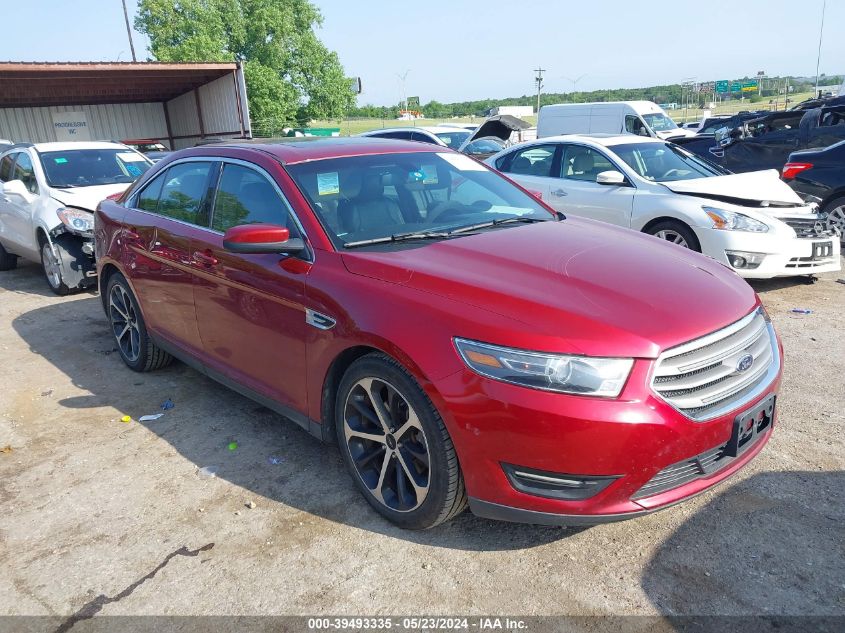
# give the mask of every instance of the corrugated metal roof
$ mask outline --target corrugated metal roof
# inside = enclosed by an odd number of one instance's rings
[[[167,101],[236,71],[236,63],[170,63],[148,62],[0,62],[0,107],[31,107],[71,104],[89,104],[157,102]]]

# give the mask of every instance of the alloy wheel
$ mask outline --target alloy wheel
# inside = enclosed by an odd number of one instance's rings
[[[685,238],[679,232],[669,229],[665,229],[655,232],[654,236],[671,242],[685,248],[690,248]]]
[[[112,287],[109,298],[109,315],[115,339],[124,357],[132,363],[140,357],[140,333],[137,313],[133,303],[128,293],[119,283]]]
[[[62,276],[61,265],[49,242],[45,242],[42,247],[42,263],[48,282],[52,288],[57,289],[62,285]]]
[[[395,511],[409,512],[417,508],[424,502],[430,487],[430,459],[427,440],[420,419],[406,398],[390,383],[378,378],[365,378],[356,382],[349,391],[343,409],[344,437],[355,469],[370,493],[382,504]]]
[[[838,228],[842,236],[845,236],[845,204],[832,209],[827,216],[826,223],[828,229]]]

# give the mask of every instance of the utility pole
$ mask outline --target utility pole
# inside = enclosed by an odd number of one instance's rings
[[[540,106],[541,98],[541,93],[543,86],[543,74],[547,70],[540,68],[534,70],[535,74],[536,72],[535,80],[537,87],[537,115],[539,115]]]
[[[401,83],[402,101],[403,107],[406,114],[402,115],[406,117],[408,108],[406,92],[406,79],[411,69],[407,69],[404,74],[395,74],[399,79]]]
[[[824,25],[824,21],[826,6],[826,0],[823,0],[823,5],[818,47],[816,81],[815,87],[816,91],[816,97],[818,97],[819,87],[819,76],[820,56],[821,52],[823,31]]]
[[[129,41],[133,63],[137,61],[133,42],[127,8],[126,4],[126,0],[122,0],[124,14],[127,34]]]

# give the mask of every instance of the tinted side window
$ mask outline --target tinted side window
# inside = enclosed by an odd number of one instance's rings
[[[566,149],[565,156],[561,163],[561,177],[574,180],[595,182],[597,175],[604,171],[617,169],[604,155],[597,151],[587,147],[574,145],[568,145]]]
[[[143,189],[138,198],[137,208],[147,211],[154,212],[157,210],[158,203],[162,188],[167,173],[162,173],[155,178]]]
[[[252,169],[237,164],[225,164],[217,191],[212,216],[211,229],[222,232],[238,225],[254,223],[266,223],[289,227],[292,237],[300,237],[295,231],[295,225],[291,220],[287,206],[267,178]]]
[[[411,139],[411,133],[403,131],[395,131],[393,132],[385,132],[369,135],[378,138],[385,138],[407,140]]]
[[[203,212],[204,208],[204,202],[208,189],[209,177],[213,164],[209,162],[189,162],[173,166],[167,172],[162,189],[157,209],[157,213],[164,216],[207,227],[207,218]]]
[[[637,115],[626,115],[625,120],[625,127],[627,132],[632,134],[648,136],[648,132],[645,130],[643,122]]]
[[[28,191],[34,194],[38,194],[38,187],[35,176],[31,159],[26,152],[20,152],[17,156],[12,179],[17,179],[23,181]]]
[[[551,176],[551,170],[556,148],[555,144],[533,146],[520,150],[512,154],[512,158],[506,171],[513,174],[546,177]]]
[[[435,141],[428,136],[422,133],[418,132],[413,132],[410,136],[410,140],[426,143],[435,144]]]
[[[12,180],[12,169],[15,157],[19,154],[16,153],[5,155],[0,162],[0,181],[5,182]]]

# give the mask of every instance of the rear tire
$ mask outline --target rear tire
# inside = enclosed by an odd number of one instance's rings
[[[106,301],[107,311],[115,343],[119,353],[125,364],[134,371],[147,372],[162,368],[170,364],[173,360],[172,356],[157,346],[149,336],[137,300],[123,275],[116,273],[109,278],[106,291]]]
[[[5,249],[0,242],[0,271],[6,271],[15,269],[17,266],[17,256],[10,253]]]
[[[455,449],[448,432],[437,410],[410,374],[393,359],[382,354],[374,353],[360,358],[351,365],[341,380],[335,405],[335,425],[341,454],[356,485],[373,508],[392,523],[406,529],[429,529],[462,513],[467,504],[465,487]]]
[[[697,252],[701,252],[700,244],[694,232],[685,224],[681,222],[672,220],[666,220],[658,223],[648,228],[645,232],[660,239],[665,240],[680,246]]]

